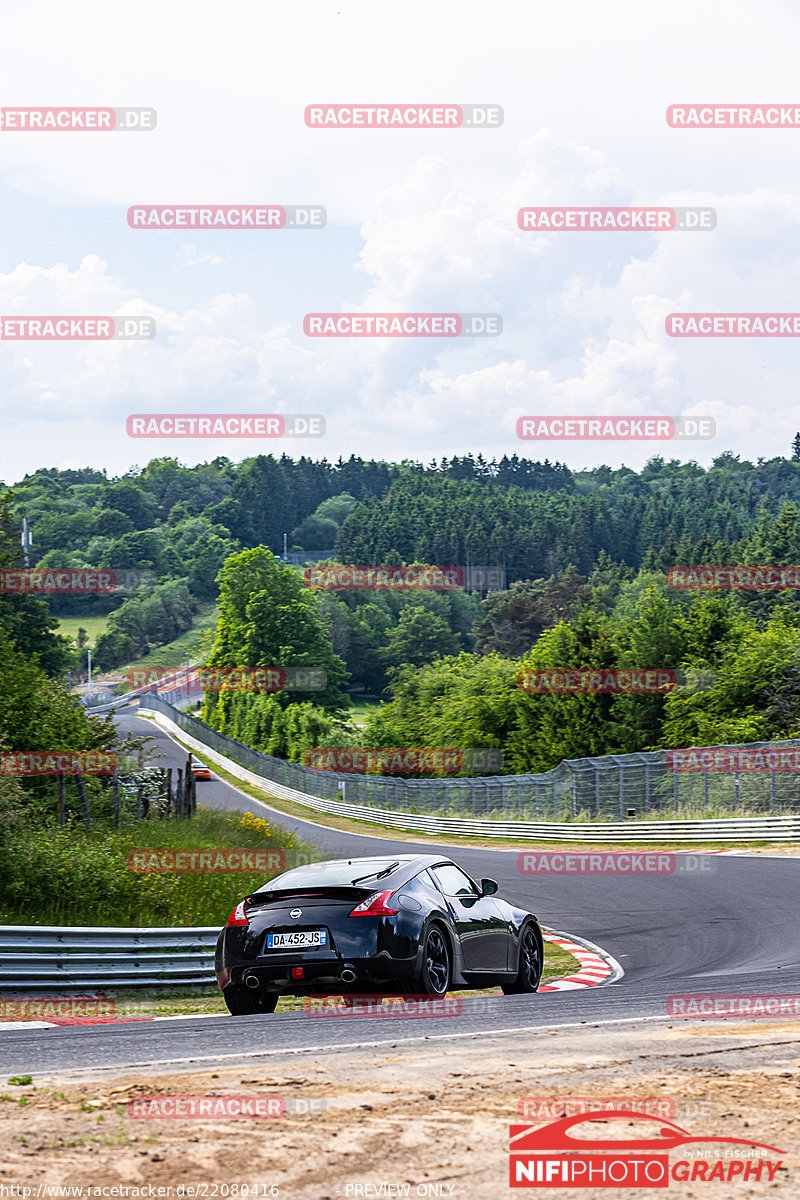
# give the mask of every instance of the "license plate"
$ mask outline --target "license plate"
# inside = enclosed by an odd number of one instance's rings
[[[311,948],[327,946],[327,930],[313,930],[311,931],[297,931],[269,934],[267,936],[266,945],[267,949]]]

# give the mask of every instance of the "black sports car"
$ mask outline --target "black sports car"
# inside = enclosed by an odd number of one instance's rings
[[[483,878],[478,886],[462,869],[440,855],[398,855],[323,862],[297,867],[277,877],[238,904],[218,938],[215,960],[216,977],[229,1010],[234,1015],[273,1011],[281,995],[389,993],[443,996],[451,988],[501,986],[506,994],[536,992],[544,963],[542,939],[537,917],[498,898],[496,881]]]

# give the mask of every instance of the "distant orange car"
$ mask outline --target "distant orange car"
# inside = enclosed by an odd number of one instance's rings
[[[208,767],[197,759],[191,759],[190,764],[190,769],[195,779],[200,779],[211,780],[211,773]]]

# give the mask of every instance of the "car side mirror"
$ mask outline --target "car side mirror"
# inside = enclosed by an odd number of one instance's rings
[[[484,896],[492,895],[497,893],[499,886],[496,880],[488,878],[483,878],[481,881],[481,894]]]

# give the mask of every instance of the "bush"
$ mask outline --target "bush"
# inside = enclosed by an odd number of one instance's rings
[[[63,829],[50,825],[35,829],[17,827],[0,846],[0,923],[11,924],[174,926],[222,925],[238,901],[279,873],[183,874],[134,873],[127,865],[129,852],[138,849],[283,849],[290,865],[298,854],[313,862],[317,851],[297,843],[294,836],[265,820],[246,813],[229,814],[200,808],[191,820],[139,820],[125,815],[118,831],[107,825],[88,830],[72,824]]]

